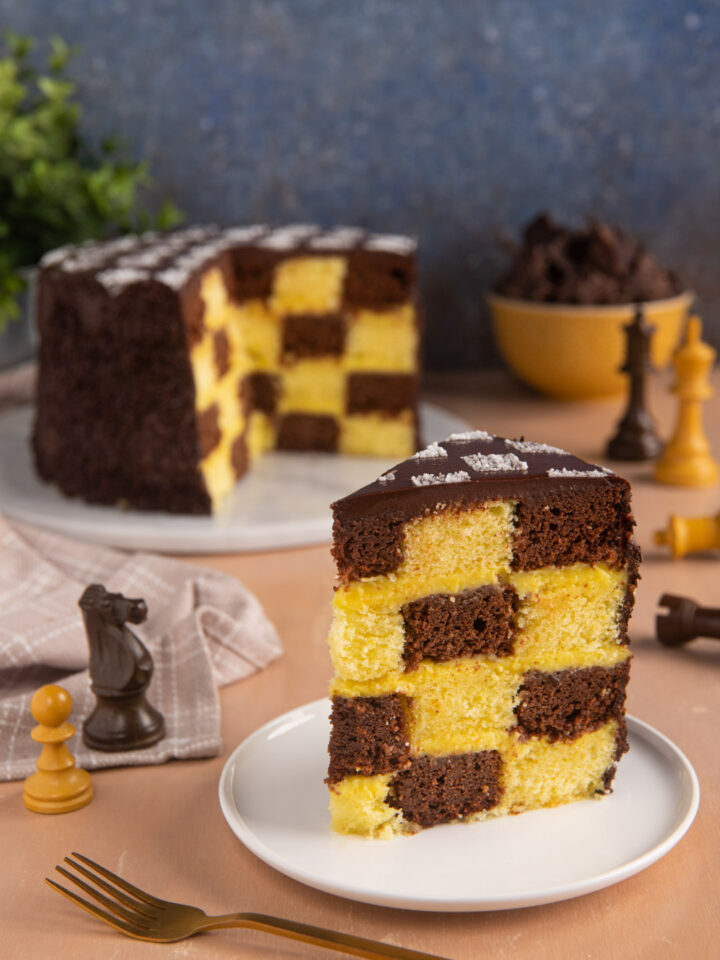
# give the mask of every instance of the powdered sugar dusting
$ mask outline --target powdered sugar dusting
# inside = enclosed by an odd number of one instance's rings
[[[448,483],[468,482],[472,479],[466,471],[456,471],[458,472],[433,474],[429,473],[414,476],[411,478],[413,485],[419,487],[437,485]]]
[[[367,238],[364,245],[367,250],[374,251],[394,253],[402,255],[407,255],[413,252],[417,245],[415,239],[401,235],[393,235],[373,234]]]
[[[170,267],[156,274],[156,279],[161,283],[170,288],[176,290],[180,290],[186,282],[188,278],[188,274],[186,270],[175,267]]]
[[[206,265],[219,254],[226,250],[230,244],[224,234],[207,240],[207,242],[191,247],[180,254],[175,262],[156,275],[156,279],[173,289],[180,289],[193,273]]]
[[[565,468],[550,468],[547,472],[547,477],[560,478],[602,478],[609,475],[613,472],[605,468],[600,468],[588,470],[576,470]]]
[[[460,458],[474,470],[481,473],[494,472],[518,472],[527,473],[529,464],[519,459],[514,453],[500,454],[488,454],[474,453]]]
[[[411,459],[438,458],[448,456],[447,451],[436,442],[429,445],[425,448],[412,455]]]
[[[458,433],[454,433],[449,436],[449,441],[466,442],[477,441],[490,442],[495,439],[492,435],[482,430],[478,430],[474,431],[469,431]]]
[[[106,270],[96,274],[97,281],[107,289],[113,295],[117,295],[130,285],[151,279],[151,274],[146,270],[137,269],[128,267],[122,268],[117,268]]]
[[[389,471],[382,475],[378,478],[378,482],[382,484],[388,483],[394,480],[396,476],[394,471]]]
[[[218,227],[213,224],[208,226],[200,226],[190,227],[170,235],[172,237],[180,238],[188,245],[198,242],[218,233]]]
[[[166,258],[179,249],[177,245],[169,244],[158,244],[129,254],[118,259],[117,264],[118,267],[138,268],[155,268]]]
[[[70,272],[92,271],[100,268],[116,255],[137,248],[139,240],[137,236],[130,235],[104,242],[88,241],[75,248],[73,252],[61,262],[63,271]]]
[[[291,249],[298,245],[311,236],[319,232],[319,228],[315,225],[301,224],[276,229],[260,240],[259,245],[266,248],[281,251]]]
[[[330,249],[348,249],[356,244],[362,236],[363,232],[360,228],[350,227],[337,227],[311,239],[308,245],[312,248],[321,250]]]
[[[230,243],[245,243],[250,242],[256,239],[263,233],[267,231],[267,226],[258,224],[245,227],[240,227],[230,228],[225,231],[225,236]]]
[[[525,453],[536,454],[545,454],[568,455],[566,450],[546,444],[522,440],[506,439],[506,445]]]
[[[50,267],[55,266],[63,262],[73,249],[72,245],[66,245],[50,251],[43,255],[40,261],[40,267]]]

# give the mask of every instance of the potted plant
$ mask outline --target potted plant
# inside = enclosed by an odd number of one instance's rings
[[[81,109],[75,98],[75,84],[67,77],[66,69],[73,52],[61,38],[53,38],[44,70],[36,68],[29,58],[34,44],[30,37],[7,34],[5,54],[0,60],[0,368],[29,356],[33,345],[32,312],[34,266],[45,252],[61,245],[147,228],[166,229],[181,220],[181,214],[171,202],[165,202],[154,216],[149,213],[141,200],[151,181],[146,163],[124,160],[116,140],[106,140],[94,151],[79,134]]]

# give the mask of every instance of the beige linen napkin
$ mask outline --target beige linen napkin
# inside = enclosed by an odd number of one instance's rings
[[[144,553],[130,554],[96,545],[82,543],[25,525],[12,525],[0,515],[0,781],[23,778],[34,771],[39,747],[29,736],[35,722],[28,707],[34,690],[48,682],[59,683],[71,693],[74,705],[70,720],[79,730],[69,744],[79,766],[89,769],[130,764],[155,764],[174,758],[185,759],[216,755],[221,749],[218,687],[256,673],[282,653],[280,641],[256,598],[232,577],[170,558]],[[86,585],[101,582],[110,590],[147,601],[148,618],[142,625],[130,625],[152,653],[155,668],[147,698],[165,717],[166,735],[158,744],[144,750],[108,753],[87,749],[79,736],[83,720],[95,706],[87,669],[89,651],[78,601]]]

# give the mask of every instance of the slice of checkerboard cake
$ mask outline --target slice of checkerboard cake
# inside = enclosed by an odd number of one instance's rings
[[[609,793],[618,761],[627,748],[624,708],[630,658],[627,630],[638,573],[639,551],[633,541],[629,483],[615,474],[546,444],[499,438],[476,430],[430,445],[365,487],[334,503],[334,553],[339,577],[329,642],[334,670],[328,780],[332,825],[335,831],[382,838],[456,820],[475,820]]]

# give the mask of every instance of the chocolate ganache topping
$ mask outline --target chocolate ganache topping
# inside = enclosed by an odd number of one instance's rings
[[[559,448],[527,440],[496,437],[482,430],[453,434],[445,440],[431,444],[386,472],[375,481],[331,505],[338,516],[349,516],[371,512],[374,499],[381,510],[391,496],[394,508],[402,501],[408,506],[408,516],[417,514],[451,499],[455,502],[475,502],[509,496],[509,484],[522,490],[524,495],[543,494],[576,483],[606,484],[610,481],[627,483],[607,468],[586,462]]]

